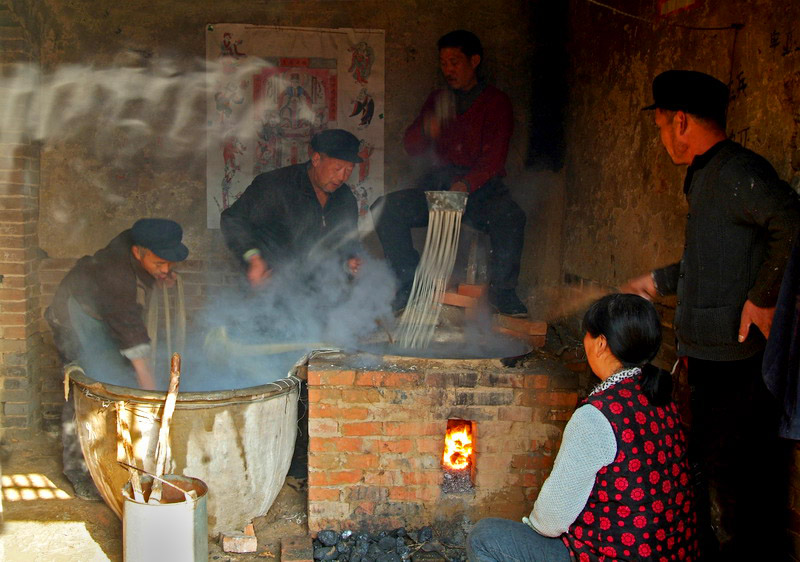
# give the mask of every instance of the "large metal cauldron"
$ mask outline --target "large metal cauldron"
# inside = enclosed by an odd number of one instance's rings
[[[212,537],[222,531],[241,530],[252,518],[265,514],[270,508],[283,484],[290,465],[296,439],[299,379],[290,377],[262,386],[226,391],[180,393],[170,428],[171,463],[165,472],[197,477],[208,485],[208,532]],[[130,474],[116,462],[125,458],[117,434],[117,415],[114,402],[125,402],[123,413],[129,424],[136,465],[154,473],[155,452],[165,394],[100,383],[77,370],[70,373],[75,401],[77,429],[84,456],[95,483],[107,504],[121,517],[123,501],[121,490]]]

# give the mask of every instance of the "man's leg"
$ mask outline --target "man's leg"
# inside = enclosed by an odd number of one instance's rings
[[[764,554],[764,545],[768,545],[776,554],[771,560],[786,560],[788,552],[785,535],[789,450],[784,441],[777,436],[779,413],[778,405],[766,388],[761,377],[761,353],[754,357],[742,361],[719,362],[689,358],[688,365],[692,414],[689,450],[697,490],[698,530],[704,552],[703,560],[755,560]]]
[[[83,456],[77,431],[74,402],[74,395],[71,395],[69,400],[65,402],[62,411],[62,452],[63,472],[73,487],[76,496],[84,499],[99,500],[101,497],[95,486]]]
[[[469,534],[467,541],[467,550],[469,562],[566,562],[570,560],[570,554],[568,549],[560,539],[542,536],[525,524],[511,520],[496,518],[488,518],[480,520]]]
[[[470,195],[465,216],[466,220],[476,228],[488,233],[490,240],[489,274],[490,278],[490,299],[502,314],[525,315],[527,310],[516,294],[516,290],[520,269],[520,265],[523,247],[526,218],[524,213],[517,203],[513,201],[507,188],[497,179]]]
[[[393,304],[395,309],[404,306],[410,292],[416,268],[420,258],[419,254],[412,244],[411,228],[422,227],[428,225],[428,210],[426,198],[422,189],[409,189],[390,193],[378,199],[372,206],[372,211],[375,218],[375,229],[383,247],[384,253],[398,280],[397,302]]]

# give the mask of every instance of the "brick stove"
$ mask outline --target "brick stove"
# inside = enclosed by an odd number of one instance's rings
[[[565,424],[576,404],[578,376],[551,359],[527,357],[515,367],[500,359],[448,360],[362,354],[318,355],[308,365],[309,410],[308,499],[308,521],[311,534],[327,528],[375,531],[400,527],[414,528],[469,523],[490,515],[518,520],[528,513],[540,487],[551,468]],[[475,456],[471,472],[472,486],[466,491],[444,492],[442,458],[448,420],[472,421]]]

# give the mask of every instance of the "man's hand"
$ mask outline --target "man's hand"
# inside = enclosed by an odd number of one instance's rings
[[[259,255],[255,255],[250,258],[247,274],[248,281],[252,287],[257,287],[264,286],[270,278],[272,271],[269,267],[264,259]]]
[[[621,293],[626,293],[635,294],[647,299],[652,300],[658,297],[658,293],[654,279],[651,273],[650,273],[631,279],[619,289]]]
[[[738,335],[738,340],[740,343],[745,341],[749,333],[751,324],[755,324],[765,337],[768,339],[775,310],[775,307],[765,308],[759,307],[754,304],[748,299],[745,303],[742,310],[739,330]]]
[[[360,268],[362,264],[362,260],[357,257],[352,257],[347,260],[347,267],[350,273],[355,276],[359,273]]]
[[[149,365],[148,358],[131,359],[131,363],[134,368],[139,386],[142,390],[156,390],[154,377]]]
[[[468,192],[468,188],[467,184],[462,181],[457,181],[450,185],[449,191],[460,192]]]

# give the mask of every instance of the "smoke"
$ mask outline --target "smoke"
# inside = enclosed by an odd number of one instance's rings
[[[167,163],[179,160],[184,167],[205,159],[207,143],[217,147],[224,136],[249,134],[254,129],[253,114],[249,112],[232,113],[226,121],[224,130],[210,126],[206,112],[207,103],[211,103],[215,92],[248,84],[252,77],[271,64],[253,57],[232,64],[224,58],[219,61],[196,60],[184,69],[171,60],[154,61],[141,55],[128,66],[100,68],[77,65],[63,65],[48,73],[31,64],[15,64],[0,77],[4,98],[0,110],[0,139],[4,143],[38,142],[48,144],[78,139],[92,155],[104,163],[123,168],[130,167],[147,147],[148,158]]]

